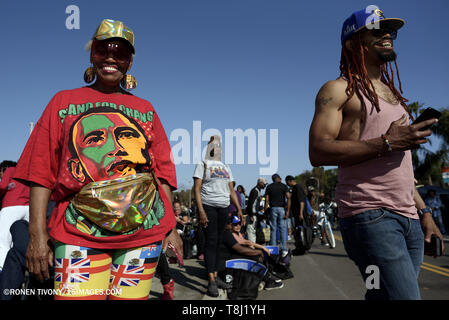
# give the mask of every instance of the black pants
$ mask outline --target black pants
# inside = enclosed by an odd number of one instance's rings
[[[229,207],[221,208],[212,207],[207,205],[203,205],[205,211],[208,219],[208,224],[206,228],[203,228],[205,239],[204,253],[205,265],[208,273],[213,273],[218,271],[220,266],[220,261],[219,256],[220,248],[222,241],[222,235],[225,229],[226,223],[229,213]]]
[[[156,272],[159,274],[162,285],[165,285],[170,282],[171,277],[170,274],[169,267],[165,253],[161,253],[156,269]]]
[[[4,265],[3,271],[0,275],[0,300],[12,300],[15,295],[3,295],[4,289],[19,289],[23,281],[26,268],[26,262],[25,255],[29,241],[28,226],[28,222],[22,220],[14,222],[10,229],[13,242],[13,247],[8,252]]]
[[[196,231],[197,252],[197,256],[198,255],[204,254],[205,246],[205,237],[203,228],[200,226],[199,226]]]

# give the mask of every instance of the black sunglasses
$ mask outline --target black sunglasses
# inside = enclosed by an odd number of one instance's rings
[[[132,55],[132,51],[127,44],[121,42],[117,43],[113,43],[106,41],[101,41],[97,40],[92,43],[92,55],[97,58],[104,59],[108,57],[110,53],[114,56],[114,58],[121,62],[125,62],[131,59]]]
[[[378,29],[370,29],[371,33],[374,37],[381,37],[385,35],[385,34],[389,34],[393,40],[396,40],[397,36],[397,30],[389,28],[380,28]]]

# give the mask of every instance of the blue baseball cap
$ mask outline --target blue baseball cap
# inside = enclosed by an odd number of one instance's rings
[[[396,18],[386,18],[383,13],[380,9],[373,5],[369,6],[365,9],[354,12],[351,16],[347,18],[343,24],[341,35],[341,43],[343,44],[350,36],[368,26],[368,28],[382,28],[386,27],[391,29],[396,30],[400,29],[405,23],[404,19]],[[375,25],[378,21],[378,26]]]
[[[238,216],[234,214],[229,214],[227,220],[226,224],[236,224],[240,223],[240,220]]]

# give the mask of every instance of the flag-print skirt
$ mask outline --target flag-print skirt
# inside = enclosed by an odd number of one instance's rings
[[[54,281],[55,289],[55,300],[81,299],[86,300],[102,300],[106,299],[113,300],[121,299],[126,300],[147,300],[150,292],[152,281],[161,251],[162,241],[157,243],[137,248],[114,250],[93,249],[56,242],[55,249]]]

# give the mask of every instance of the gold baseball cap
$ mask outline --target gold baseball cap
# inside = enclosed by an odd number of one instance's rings
[[[86,50],[90,50],[93,39],[100,40],[105,40],[111,38],[121,38],[128,41],[131,45],[133,53],[135,53],[134,42],[134,34],[132,30],[126,26],[125,26],[123,22],[116,20],[108,19],[104,19],[98,27],[92,38],[86,46]]]

